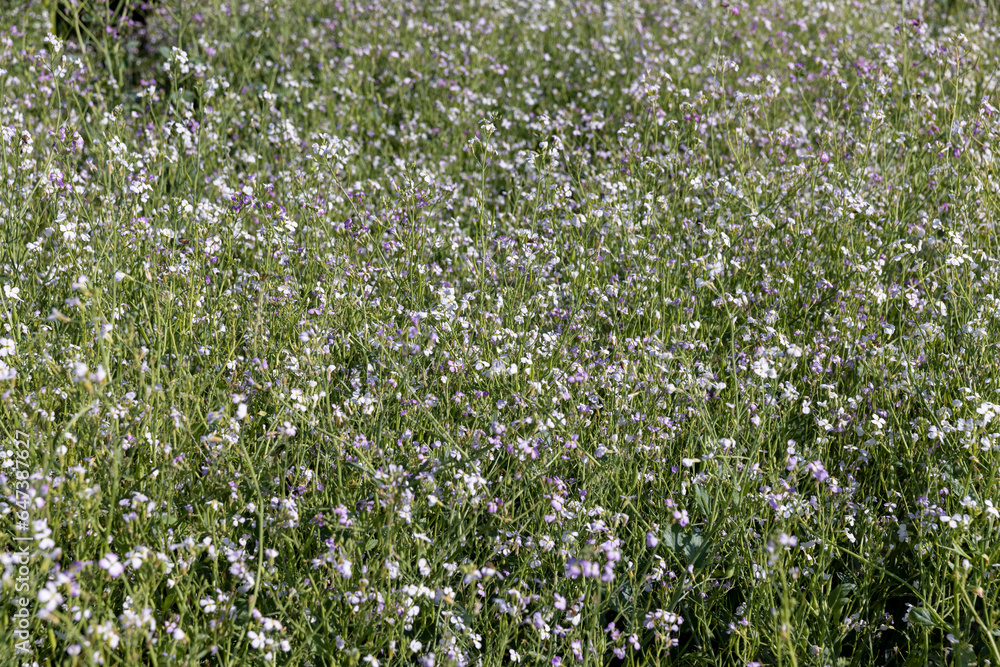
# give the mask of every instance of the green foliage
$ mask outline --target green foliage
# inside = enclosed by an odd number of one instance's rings
[[[0,504],[4,533],[1,665],[20,664],[17,609],[30,609],[26,640],[38,664],[174,665],[615,664],[749,665],[998,664],[1000,501],[998,278],[995,67],[1000,36],[987,9],[969,4],[939,13],[908,3],[549,3],[159,2],[137,14],[89,0],[3,9],[0,34]],[[30,544],[27,575],[12,554]]]

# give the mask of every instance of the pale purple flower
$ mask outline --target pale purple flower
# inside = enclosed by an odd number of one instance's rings
[[[98,561],[98,566],[107,571],[112,578],[118,578],[124,571],[124,566],[119,560],[116,554],[112,553],[108,553]]]

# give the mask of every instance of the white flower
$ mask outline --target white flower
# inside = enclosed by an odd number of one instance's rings
[[[0,337],[0,357],[14,356],[16,352],[15,342],[12,339]]]
[[[53,609],[59,605],[63,599],[52,582],[48,582],[45,587],[40,589],[37,595],[38,601],[47,607]]]
[[[51,44],[53,53],[58,54],[62,51],[63,47],[63,41],[55,35],[49,32],[44,39],[44,42]]]
[[[490,377],[500,375],[505,373],[507,369],[505,362],[501,359],[497,359],[492,362],[489,371]]]
[[[124,565],[118,561],[118,556],[112,553],[107,553],[105,557],[99,560],[98,565],[105,570],[114,578],[116,578],[124,572]]]
[[[177,64],[182,74],[190,72],[190,67],[188,63],[188,54],[183,50],[177,47],[172,47],[171,56],[171,60]]]
[[[252,630],[248,631],[247,635],[251,642],[251,647],[255,649],[260,649],[264,648],[266,641],[265,637],[263,633],[259,634]]]
[[[89,369],[87,364],[83,362],[74,362],[73,367],[73,382],[80,382],[86,379]]]
[[[760,377],[766,379],[773,379],[777,377],[777,374],[766,358],[762,358],[753,362],[752,367],[754,373]]]
[[[993,518],[1000,519],[1000,511],[996,508],[991,500],[985,500],[984,504],[986,508],[986,512]]]
[[[409,647],[412,652],[416,653],[420,651],[423,647],[422,643],[415,639],[410,642]]]

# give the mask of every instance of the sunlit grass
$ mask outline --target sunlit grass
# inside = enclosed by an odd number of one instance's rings
[[[513,3],[203,3],[163,0],[129,23],[87,11],[52,26],[51,5],[5,8],[0,26],[0,405],[4,637],[0,664],[377,665],[622,664],[748,665],[997,664],[999,660],[1000,467],[997,264],[997,24],[988,7],[915,3]]]

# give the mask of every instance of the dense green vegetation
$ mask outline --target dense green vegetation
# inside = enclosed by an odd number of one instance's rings
[[[994,9],[973,3],[867,2],[417,2],[167,0],[108,15],[106,3],[8,3],[0,13],[0,456],[3,665],[501,665],[1000,665],[1000,396],[996,138],[1000,44]]]

